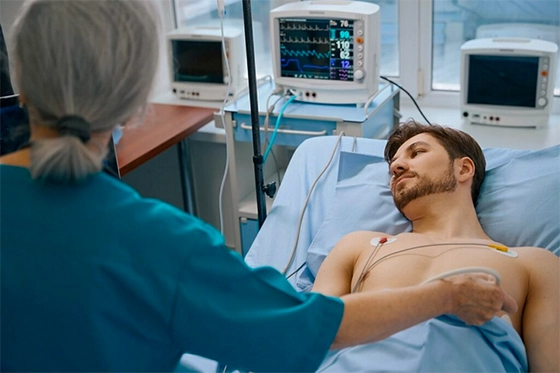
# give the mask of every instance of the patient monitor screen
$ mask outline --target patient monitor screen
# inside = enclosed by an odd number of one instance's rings
[[[538,80],[539,57],[515,56],[469,55],[467,103],[472,104],[502,105],[506,106],[529,107],[534,108],[536,104]]]
[[[181,82],[208,83],[224,83],[224,76],[222,64],[222,49],[220,41],[200,41],[178,40],[173,40],[172,43],[174,74],[174,82]]]
[[[341,81],[353,81],[354,67],[353,49],[354,41],[354,21],[341,19],[297,19],[288,18],[279,20],[279,38],[281,65],[280,63],[281,77],[334,80]]]

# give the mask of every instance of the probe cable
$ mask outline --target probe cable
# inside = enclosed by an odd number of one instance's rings
[[[474,273],[479,272],[488,274],[493,276],[496,280],[496,284],[499,285],[501,284],[501,277],[499,273],[495,270],[491,268],[487,267],[465,267],[445,272],[439,275],[430,278],[422,282],[421,284],[425,284],[446,278],[455,275],[470,273]]]

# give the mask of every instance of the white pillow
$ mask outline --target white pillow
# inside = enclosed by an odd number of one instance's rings
[[[560,256],[560,145],[511,158],[509,162],[489,170],[482,185],[476,208],[479,219],[483,228],[492,239],[512,247],[519,246],[535,246],[545,248]]]

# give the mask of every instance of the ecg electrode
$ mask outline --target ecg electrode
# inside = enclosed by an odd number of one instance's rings
[[[341,19],[279,19],[281,77],[336,80],[341,81],[353,81],[354,77],[354,21]]]

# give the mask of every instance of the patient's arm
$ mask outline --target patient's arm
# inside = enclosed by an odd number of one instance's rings
[[[369,232],[355,232],[347,235],[338,242],[323,262],[317,274],[313,287],[313,291],[337,297],[351,293],[351,284],[354,267],[360,252],[358,242],[363,241],[362,236],[368,237]]]
[[[560,372],[560,359],[559,355],[560,327],[559,317],[560,301],[560,259],[550,252],[539,248],[519,248],[530,275],[528,293],[523,312],[522,328],[523,332],[523,338],[528,354],[530,372]]]

